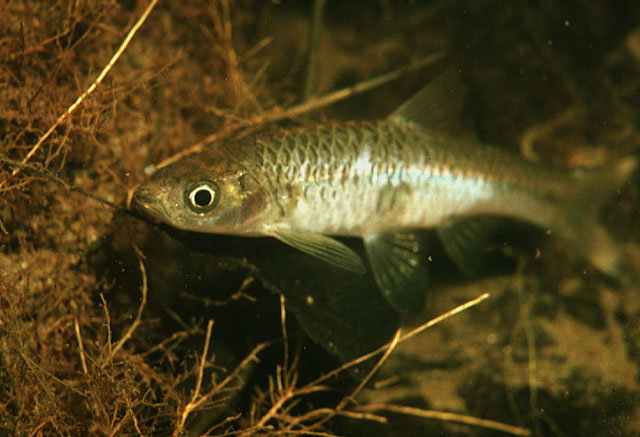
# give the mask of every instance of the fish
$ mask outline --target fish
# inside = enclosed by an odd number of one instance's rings
[[[461,106],[458,72],[442,74],[382,120],[335,123],[322,126],[294,129],[222,144],[200,154],[188,156],[157,171],[134,192],[132,207],[154,220],[183,230],[248,237],[273,237],[290,246],[340,268],[362,275],[367,271],[365,260],[339,238],[354,237],[362,239],[369,268],[376,284],[390,305],[403,314],[425,305],[423,290],[429,277],[427,256],[418,232],[434,228],[448,257],[466,274],[476,270],[485,248],[492,217],[505,217],[530,223],[554,234],[601,271],[614,277],[620,273],[622,261],[618,246],[597,218],[604,203],[626,182],[637,166],[637,158],[628,156],[602,168],[559,168],[529,161],[514,153],[481,143],[455,130]]]

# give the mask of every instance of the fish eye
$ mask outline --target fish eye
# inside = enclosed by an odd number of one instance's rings
[[[190,209],[194,212],[202,214],[207,213],[215,209],[219,202],[220,198],[219,188],[216,184],[210,181],[201,181],[191,186],[185,193],[186,202]]]

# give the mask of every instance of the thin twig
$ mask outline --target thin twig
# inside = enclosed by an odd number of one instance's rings
[[[105,312],[107,331],[107,339],[108,355],[110,363],[111,363],[113,356],[112,342],[111,321],[110,315],[106,299],[103,293],[100,293],[100,297],[102,302],[104,311]]]
[[[35,176],[57,184],[70,191],[76,192],[99,202],[123,213],[131,214],[131,212],[121,206],[100,197],[92,193],[77,186],[70,184],[53,173],[53,172],[39,164],[24,163],[10,159],[4,156],[0,156],[0,162],[14,168],[14,171],[18,170],[33,176]]]
[[[437,419],[442,421],[455,422],[494,430],[518,436],[531,436],[531,431],[527,429],[491,420],[479,418],[460,414],[422,409],[413,407],[389,404],[368,404],[358,408],[359,411],[385,411],[409,415],[416,417]]]
[[[135,415],[130,406],[129,408],[129,413],[132,418],[134,426],[134,428],[137,432],[140,437],[143,437],[144,434],[142,432],[139,426],[137,417]]]
[[[308,49],[308,53],[306,75],[301,102],[307,102],[312,94],[315,82],[316,68],[318,57],[318,49],[323,20],[323,13],[325,8],[326,0],[314,0],[313,15],[313,21],[311,26]]]
[[[212,318],[208,322],[205,340],[204,349],[201,357],[197,380],[195,390],[191,400],[197,399],[201,388],[203,375],[207,357],[211,337],[212,329],[214,322]]]
[[[242,63],[258,54],[261,50],[270,45],[273,41],[273,37],[269,36],[262,39],[250,49],[246,52],[241,55],[237,60],[238,64]]]
[[[64,113],[60,115],[56,121],[45,133],[32,148],[22,161],[24,165],[33,157],[45,141],[62,122],[74,112],[97,87],[104,79],[124,52],[135,34],[146,20],[148,16],[159,0],[151,0],[151,2],[129,32],[116,52],[96,79],[76,100]],[[15,168],[10,176],[15,176],[20,172],[20,168]],[[6,182],[8,178],[0,183],[0,189]]]
[[[320,384],[346,370],[368,360],[382,352],[386,352],[375,368],[374,366],[374,373],[397,344],[408,339],[458,313],[478,304],[489,297],[490,293],[485,293],[433,319],[403,335],[401,329],[398,330],[393,340],[371,352],[344,364],[300,388],[288,387],[281,393],[279,398],[273,404],[269,410],[261,417],[259,421],[242,435],[247,435],[256,430],[264,428],[267,422],[277,415],[278,411],[292,398],[324,390],[326,389]],[[374,374],[370,372],[365,379],[368,380]]]
[[[286,316],[285,297],[281,293],[280,298],[280,307],[281,321],[281,325],[283,340],[283,372],[287,378],[289,373],[288,371],[289,355],[287,330],[286,327]]]
[[[86,362],[85,353],[78,319],[74,316],[74,323],[75,331],[79,346],[79,353],[80,355],[83,372],[86,376],[88,374],[88,370]]]
[[[447,312],[412,330],[405,334],[400,337],[399,342],[402,342],[441,322],[446,319],[482,302],[490,297],[490,293],[487,292]]]
[[[257,117],[264,122],[272,122],[297,116],[301,114],[327,106],[351,96],[357,94],[364,92],[377,87],[417,69],[422,68],[435,62],[441,59],[445,56],[445,52],[439,51],[408,65],[359,83],[350,87],[347,87],[319,98],[312,99],[308,102],[294,106],[286,110],[280,112],[276,111]]]
[[[259,428],[255,426],[236,431],[233,431],[221,434],[216,434],[216,437],[238,436],[236,435],[245,436],[276,436],[280,435],[289,436],[301,436],[306,437],[310,436],[325,437],[342,437],[339,435],[322,431],[302,430],[295,430],[289,431],[283,434],[271,427]]]
[[[538,408],[538,397],[536,338],[531,312],[532,303],[526,297],[526,287],[524,274],[526,267],[526,260],[522,259],[518,264],[516,275],[516,289],[521,311],[521,321],[526,340],[528,360],[527,375],[529,390],[529,407],[531,411],[531,416],[533,420],[533,427],[536,435],[542,435],[540,420],[543,419],[543,410]]]
[[[20,356],[29,367],[33,370],[40,372],[52,380],[60,384],[65,387],[65,388],[74,392],[78,395],[82,397],[86,396],[86,393],[76,387],[76,386],[73,382],[64,380],[55,375],[44,368],[32,358],[25,353],[22,349],[19,353]]]
[[[490,293],[485,293],[481,295],[421,325],[405,334],[402,334],[397,341],[400,343],[443,321],[451,317],[476,305],[490,297]],[[359,357],[320,377],[308,384],[309,385],[319,384],[333,377],[347,369],[351,368],[364,362],[386,350],[391,345],[392,341],[380,347],[373,351]]]
[[[366,377],[362,379],[357,387],[355,388],[350,396],[343,398],[336,408],[336,410],[342,410],[346,406],[347,402],[354,399],[357,395],[364,387],[370,380],[382,365],[386,361],[397,345],[399,341],[400,337],[400,330],[398,330],[395,335],[393,339],[389,344],[384,354],[376,364],[369,372]]]
[[[148,356],[158,351],[169,352],[165,348],[168,344],[176,340],[182,339],[187,337],[194,332],[196,328],[191,331],[193,332],[187,331],[182,331],[174,332],[171,336],[167,337],[144,352],[140,353],[141,356]]]
[[[241,435],[250,435],[256,429],[263,429],[268,421],[275,417],[280,409],[292,398],[317,392],[326,390],[325,387],[315,384],[307,384],[307,385],[299,389],[289,386],[285,388],[284,392],[280,393],[280,397],[275,401],[271,407],[260,419],[254,426],[250,428],[251,431],[247,430]]]
[[[337,411],[332,408],[318,408],[307,413],[299,418],[296,422],[305,422],[317,417],[333,414],[333,415],[342,416],[355,419],[372,421],[384,424],[388,422],[388,418],[380,415],[364,412],[360,412],[347,410]]]
[[[274,343],[272,342],[266,342],[258,345],[249,353],[223,381],[215,385],[211,391],[202,395],[197,399],[192,398],[192,406],[191,411],[198,408],[209,399],[221,392],[224,387],[237,377],[241,370],[245,368],[251,361],[256,361],[258,353],[260,352],[268,346]],[[176,428],[173,435],[179,435],[180,428]]]
[[[54,420],[54,416],[48,416],[38,424],[29,435],[29,437],[39,436],[42,435],[41,430],[44,426],[50,423]]]
[[[439,51],[410,64],[379,76],[339,90],[319,98],[313,98],[307,102],[283,110],[276,108],[245,120],[228,125],[220,131],[210,135],[201,141],[162,161],[152,168],[159,169],[179,160],[184,157],[202,151],[206,145],[213,143],[244,127],[257,126],[290,118],[327,106],[356,94],[361,93],[384,84],[403,75],[436,62],[445,56],[445,51]]]
[[[208,322],[203,353],[202,354],[198,370],[198,374],[194,391],[190,400],[185,407],[183,411],[178,425],[173,434],[175,436],[180,435],[188,417],[191,412],[199,406],[198,399],[200,395],[204,370],[206,363],[213,325],[214,322],[211,318]]]
[[[57,34],[42,41],[36,45],[31,47],[9,55],[9,61],[14,61],[21,57],[29,55],[32,53],[36,53],[45,49],[43,47],[62,38],[63,38],[69,34],[72,30],[68,28]]]
[[[138,247],[134,246],[138,260],[142,278],[141,293],[141,300],[136,317],[134,321],[121,338],[112,349],[112,355],[115,355],[124,345],[130,338],[141,322],[142,314],[147,301],[147,279],[146,270],[143,261],[144,256]]]
[[[365,386],[388,358],[397,345],[400,339],[401,330],[397,330],[395,336],[386,349],[384,355],[380,358],[376,364],[360,382],[356,388],[352,392],[349,396],[345,396],[338,404],[331,413],[311,426],[312,429],[318,427],[322,424],[331,419],[335,414],[344,409],[349,401],[353,401],[357,395]]]
[[[228,0],[218,0],[220,12],[213,5],[210,9],[215,31],[221,46],[220,49],[221,55],[226,62],[228,81],[231,86],[231,93],[235,97],[238,104],[244,101],[249,101],[258,111],[262,111],[262,108],[255,96],[251,92],[241,73],[238,68],[239,63],[237,54],[232,41],[233,27],[231,17],[231,8]]]
[[[223,388],[238,375],[243,368],[251,361],[258,361],[257,355],[264,349],[274,343],[272,342],[265,342],[256,346],[247,357],[244,358],[241,362],[221,383],[216,385],[216,390],[219,391]]]

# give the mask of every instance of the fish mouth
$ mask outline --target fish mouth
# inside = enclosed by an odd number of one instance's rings
[[[132,201],[132,207],[135,209],[147,209],[151,204],[155,198],[151,191],[147,187],[141,186],[134,193]]]
[[[159,198],[157,191],[148,187],[141,186],[133,194],[131,205],[131,209],[141,215],[146,219],[158,224],[163,221],[162,218],[168,217],[168,214]]]

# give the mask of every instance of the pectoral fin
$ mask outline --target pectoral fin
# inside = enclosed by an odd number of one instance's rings
[[[457,218],[438,228],[437,232],[445,250],[456,266],[464,273],[470,276],[476,273],[486,252],[488,244],[488,237],[495,223],[489,218],[477,218]]]
[[[424,290],[428,279],[425,262],[425,258],[421,253],[420,246],[416,235],[409,233],[392,233],[380,235],[373,235],[365,239],[365,247],[376,283],[386,299],[394,308],[403,313],[419,311],[424,306]]]
[[[320,234],[301,232],[289,229],[275,229],[269,234],[286,244],[335,266],[351,271],[362,274],[366,272],[364,265],[360,256],[347,246],[337,240],[327,236]]]

